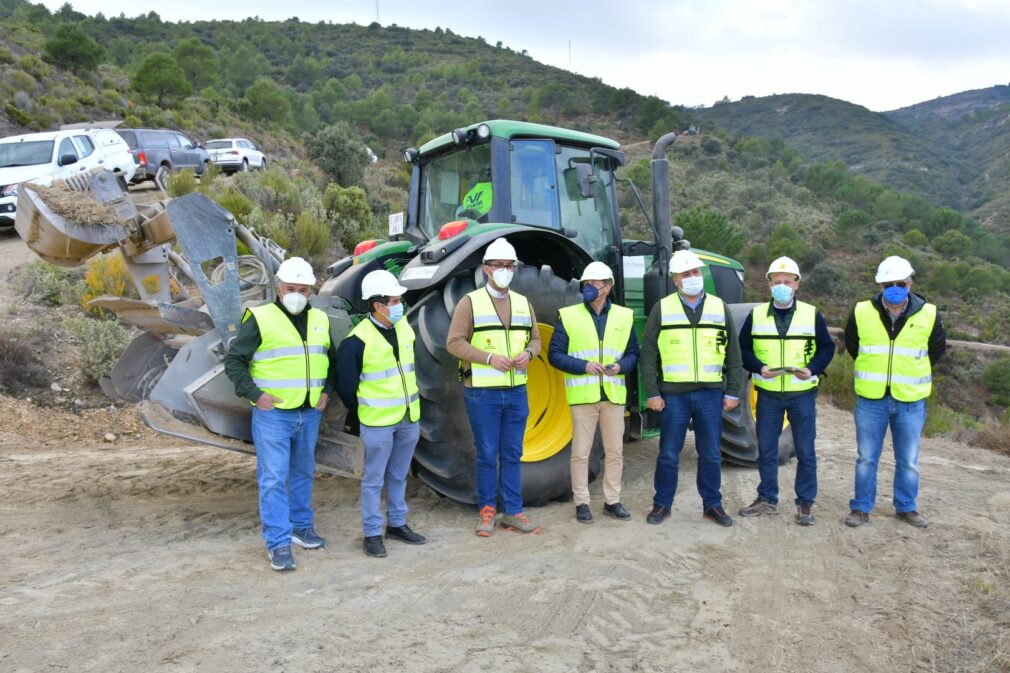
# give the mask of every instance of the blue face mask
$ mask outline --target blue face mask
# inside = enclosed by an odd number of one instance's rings
[[[404,305],[400,303],[392,306],[387,305],[387,309],[389,310],[388,318],[392,324],[396,324],[404,316]]]
[[[585,302],[592,302],[596,300],[599,296],[599,290],[594,286],[590,284],[586,284],[582,289],[582,295]]]
[[[771,289],[771,294],[775,302],[784,305],[790,303],[794,295],[794,291],[790,286],[782,284],[776,284]]]
[[[883,297],[890,305],[898,305],[903,303],[908,296],[909,290],[907,287],[891,286],[883,289]]]

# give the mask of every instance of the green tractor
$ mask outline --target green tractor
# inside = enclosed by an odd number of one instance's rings
[[[444,348],[453,309],[464,295],[487,282],[481,269],[483,248],[502,235],[516,248],[521,263],[510,288],[530,298],[537,316],[545,348],[529,369],[528,390],[530,411],[524,442],[522,483],[524,501],[535,505],[570,494],[569,459],[572,429],[562,374],[547,363],[547,350],[559,308],[582,301],[578,278],[587,263],[598,259],[612,268],[615,278],[613,300],[634,310],[639,339],[651,306],[675,289],[667,272],[671,252],[691,245],[671,223],[666,150],[676,137],[672,132],[659,140],[653,153],[653,218],[647,216],[655,237],[650,241],[623,239],[618,208],[618,169],[626,160],[617,142],[600,136],[532,123],[494,120],[455,130],[403,154],[412,171],[407,211],[391,217],[391,239],[360,242],[353,255],[332,265],[319,296],[337,298],[352,317],[366,312],[360,297],[361,278],[373,269],[388,269],[409,289],[407,317],[418,336],[417,376],[422,402],[421,438],[415,454],[416,474],[438,492],[460,502],[475,503],[475,455],[455,359]],[[706,289],[729,303],[739,326],[751,305],[743,305],[743,267],[736,261],[714,253],[696,250],[705,262]],[[721,451],[728,462],[753,466],[757,456],[752,403],[725,414]],[[659,417],[647,409],[641,380],[629,388],[626,438],[658,435]],[[598,437],[589,461],[592,475],[599,474],[602,446]],[[786,461],[792,455],[791,433],[784,433],[780,453]],[[749,381],[741,399],[753,402]]]
[[[329,314],[332,338],[341,340],[367,311],[359,293],[363,275],[379,267],[392,271],[407,288],[408,318],[417,335],[416,373],[422,399],[421,439],[416,451],[416,474],[436,491],[464,504],[475,502],[475,453],[456,361],[444,348],[453,309],[464,295],[486,282],[481,269],[483,249],[502,235],[516,248],[521,263],[510,287],[530,298],[545,342],[549,343],[559,308],[582,301],[577,279],[588,262],[599,260],[614,269],[614,301],[634,309],[639,337],[650,308],[674,289],[666,270],[673,251],[690,245],[671,223],[666,150],[676,135],[661,137],[653,152],[653,218],[638,201],[654,233],[651,241],[624,240],[619,223],[617,169],[626,161],[616,142],[599,136],[535,124],[497,120],[455,130],[404,154],[413,169],[407,211],[390,217],[391,240],[360,242],[352,255],[333,264],[313,305]],[[83,224],[30,188],[19,191],[16,228],[28,246],[49,262],[71,267],[102,251],[120,250],[141,298],[99,297],[90,302],[142,330],[101,385],[109,396],[138,403],[144,420],[158,432],[235,451],[253,454],[250,429],[251,404],[237,397],[223,370],[223,360],[246,307],[274,299],[272,277],[286,251],[238,223],[231,214],[202,194],[190,194],[153,206],[135,206],[108,171],[98,170],[65,187],[105,206],[110,222]],[[570,493],[569,458],[572,427],[561,373],[547,364],[546,349],[529,367],[528,389],[530,408],[523,451],[523,499],[531,505],[565,497]],[[317,464],[321,470],[361,478],[364,448],[337,399],[327,409],[317,446]],[[726,461],[751,466],[757,457],[750,383],[740,397],[751,402],[725,415],[721,450]],[[742,304],[743,270],[738,262],[711,252],[696,251],[706,262],[705,287],[728,302],[739,325],[750,305]],[[647,409],[640,380],[628,396],[627,439],[658,435],[658,418]],[[598,440],[589,461],[593,476],[599,472],[602,448]],[[780,456],[792,456],[791,433],[783,433]],[[252,254],[238,255],[237,242]]]

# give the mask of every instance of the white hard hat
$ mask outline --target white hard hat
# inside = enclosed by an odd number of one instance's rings
[[[769,267],[766,275],[769,279],[773,273],[787,273],[795,275],[798,281],[801,279],[800,271],[796,262],[788,256],[783,256],[774,260]]]
[[[278,280],[287,283],[306,285],[314,285],[316,281],[312,267],[307,261],[300,257],[293,257],[281,263],[275,275]]]
[[[362,299],[367,300],[374,296],[396,297],[403,295],[409,289],[400,285],[396,277],[390,272],[386,270],[374,270],[365,275],[362,281],[361,288]]]
[[[504,238],[497,238],[486,249],[483,257],[483,261],[498,260],[502,260],[517,261],[517,256],[514,247]]]
[[[875,282],[880,283],[905,280],[909,278],[914,274],[914,270],[909,261],[899,256],[891,256],[884,259],[879,265],[876,273]]]
[[[584,270],[580,279],[580,282],[591,280],[598,280],[605,281],[605,280],[614,281],[613,273],[610,267],[604,263],[599,261],[594,261],[587,265]]]
[[[672,256],[670,261],[669,270],[669,274],[681,273],[706,266],[703,261],[693,252],[689,250],[678,250]]]

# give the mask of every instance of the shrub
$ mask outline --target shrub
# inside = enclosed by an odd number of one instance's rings
[[[925,437],[933,437],[955,433],[978,427],[979,423],[973,420],[969,415],[957,411],[937,401],[935,397],[931,397],[927,402],[927,414],[923,432]]]
[[[22,127],[26,127],[31,122],[31,117],[27,113],[20,109],[12,103],[6,103],[4,107],[5,115],[15,124]]]
[[[960,231],[956,229],[949,229],[941,235],[937,237],[933,240],[933,248],[939,253],[952,256],[962,256],[968,254],[971,249],[971,239]]]
[[[33,108],[33,103],[30,95],[24,91],[20,91],[15,94],[13,101],[14,104],[17,108],[26,112],[31,112]]]
[[[854,375],[853,360],[847,353],[837,354],[833,358],[819,384],[819,394],[824,396],[833,406],[846,410],[852,410],[855,406]]]
[[[239,221],[244,221],[251,212],[255,206],[249,199],[236,189],[229,188],[212,196],[213,200],[230,212]]]
[[[779,223],[772,231],[766,243],[767,254],[771,258],[776,258],[780,256],[788,256],[796,260],[802,260],[807,257],[810,247],[796,228],[787,223]]]
[[[126,331],[116,320],[90,318],[85,315],[65,320],[65,325],[70,332],[83,343],[80,366],[86,377],[95,382],[109,374],[130,340]]]
[[[710,250],[732,257],[741,250],[746,240],[744,232],[728,221],[725,215],[715,211],[700,207],[696,207],[678,214],[676,218],[676,225],[681,227],[694,247]]]
[[[332,242],[328,224],[308,212],[304,212],[297,219],[294,226],[295,246],[293,252],[307,259],[317,268],[326,264],[328,255]]]
[[[992,395],[994,402],[1006,407],[1010,406],[1010,357],[1001,357],[988,365],[983,374],[982,379],[983,383]]]
[[[197,191],[198,186],[193,169],[184,169],[168,177],[167,188],[169,196],[174,198],[188,194]]]
[[[80,303],[84,311],[96,315],[101,315],[105,313],[103,309],[88,306],[87,302],[100,296],[107,295],[122,297],[139,297],[132,279],[121,253],[117,252],[90,258],[84,280],[84,287],[80,297]]]
[[[910,247],[923,247],[928,243],[928,239],[924,233],[917,229],[910,229],[903,235],[903,242]]]
[[[79,295],[78,288],[78,277],[51,264],[41,261],[35,261],[30,265],[24,278],[23,293],[26,298],[35,303],[52,305],[56,306],[75,303]]]

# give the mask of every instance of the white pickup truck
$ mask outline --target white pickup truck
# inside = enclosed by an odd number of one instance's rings
[[[125,190],[137,167],[127,144],[115,131],[107,128],[89,128],[27,134],[0,139],[0,227],[14,226],[17,196],[21,182],[32,182],[48,186],[55,181],[86,172],[95,167],[102,167],[114,172]]]

